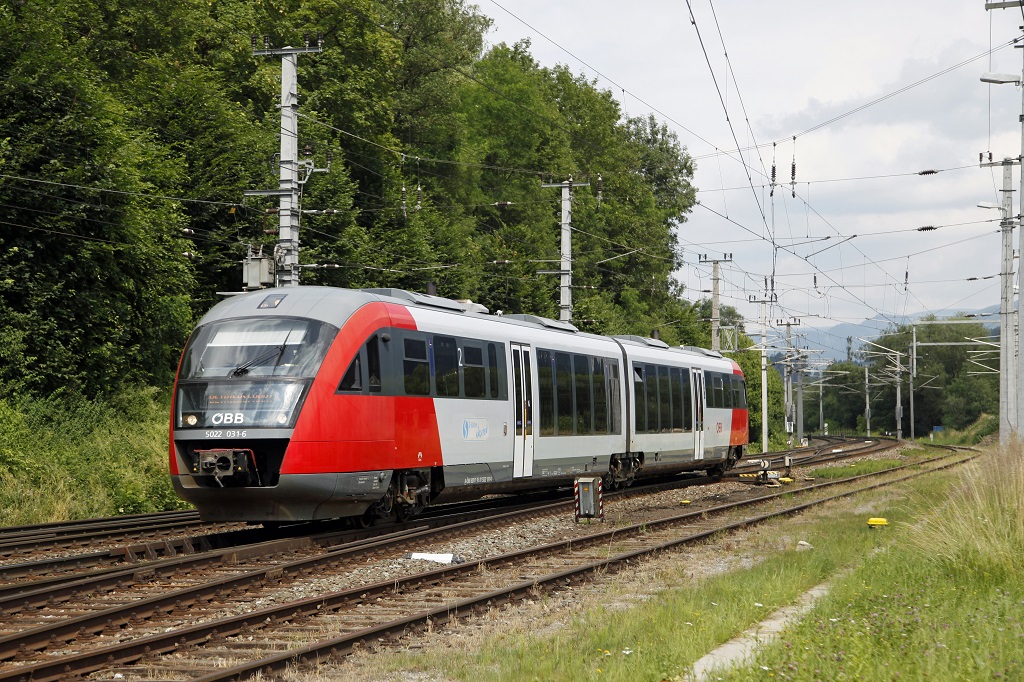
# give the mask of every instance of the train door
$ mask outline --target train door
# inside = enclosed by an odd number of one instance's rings
[[[704,459],[705,431],[704,423],[705,411],[705,396],[704,373],[703,369],[692,368],[691,373],[693,396],[694,452],[694,460],[700,460]]]
[[[534,454],[532,388],[532,368],[530,347],[528,345],[511,343],[513,374],[513,406],[514,414],[512,420],[514,427],[513,478],[532,477]]]

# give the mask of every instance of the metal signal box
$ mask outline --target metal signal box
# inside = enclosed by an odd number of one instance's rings
[[[574,486],[575,508],[575,522],[582,518],[599,518],[603,523],[603,486],[601,477],[580,477],[575,480]]]

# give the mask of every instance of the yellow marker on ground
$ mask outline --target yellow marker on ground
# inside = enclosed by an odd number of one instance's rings
[[[879,518],[870,518],[867,522],[868,526],[873,528],[877,527],[888,526],[888,521],[884,518]]]

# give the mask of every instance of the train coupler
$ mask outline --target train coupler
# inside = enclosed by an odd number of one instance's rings
[[[253,451],[249,449],[213,449],[209,450],[196,450],[193,454],[193,461],[190,473],[194,476],[212,476],[223,487],[222,479],[231,477],[248,478],[250,467],[250,463],[254,461]]]

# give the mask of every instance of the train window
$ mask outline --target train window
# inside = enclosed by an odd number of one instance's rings
[[[681,370],[681,384],[683,412],[683,431],[692,431],[693,427],[693,418],[692,411],[693,407],[692,400],[691,374],[689,369],[685,368]]]
[[[262,376],[314,377],[337,333],[337,327],[310,320],[260,318],[223,320],[199,327],[190,340],[182,359],[181,376],[186,379],[195,379],[215,377],[237,378]]]
[[[657,366],[658,375],[660,415],[659,430],[663,434],[671,431],[671,400],[669,376],[669,368],[666,366]]]
[[[591,387],[590,360],[588,356],[574,354],[573,359],[575,383],[575,432],[580,435],[590,434],[594,433]]]
[[[644,380],[643,366],[638,364],[633,364],[633,377],[635,416],[635,429],[637,433],[645,432],[647,428],[647,404]]]
[[[593,393],[594,419],[594,433],[599,434],[605,434],[609,433],[607,401],[607,383],[604,363],[604,359],[594,357],[592,361]]]
[[[493,343],[489,343],[487,347],[488,351],[488,364],[487,366],[490,397],[495,398],[500,397],[501,385],[499,381],[498,364],[498,357],[497,346]]]
[[[726,404],[723,378],[723,374],[715,372],[705,373],[710,377],[712,388],[712,395],[709,401],[711,407],[721,408],[729,406]]]
[[[608,388],[608,396],[610,419],[610,432],[613,434],[621,434],[621,399],[619,379],[619,365],[617,360],[610,359],[606,359],[604,364],[605,370],[605,375]]]
[[[339,385],[338,391],[357,392],[362,390],[362,380],[361,359],[360,354],[357,354],[348,368]]]
[[[556,405],[557,416],[556,435],[572,435],[574,426],[573,385],[572,366],[569,353],[555,352],[555,361]]]
[[[733,405],[734,408],[747,409],[746,390],[745,382],[744,378],[738,375],[732,375],[732,383]]]
[[[434,363],[436,394],[441,397],[456,397],[460,396],[459,381],[459,362],[457,342],[455,338],[442,336],[433,336]]]
[[[430,395],[430,379],[429,362],[427,358],[427,345],[425,339],[405,338],[404,343],[404,387],[406,395]]]
[[[645,365],[647,415],[646,432],[655,434],[658,430],[659,416],[658,412],[659,408],[658,396],[657,369],[654,365]]]
[[[540,425],[540,435],[555,435],[555,400],[552,352],[545,350],[537,350],[538,366],[538,382]]]
[[[683,429],[683,402],[681,376],[683,370],[677,367],[673,367],[670,371],[671,403],[671,427],[673,432],[681,432]]]
[[[382,377],[378,336],[374,334],[367,342],[365,348],[366,348],[368,383],[368,388],[371,393],[380,393],[382,390]]]
[[[464,396],[468,398],[481,398],[486,396],[486,385],[485,368],[483,362],[483,351],[481,347],[465,344],[463,348],[463,370]]]

